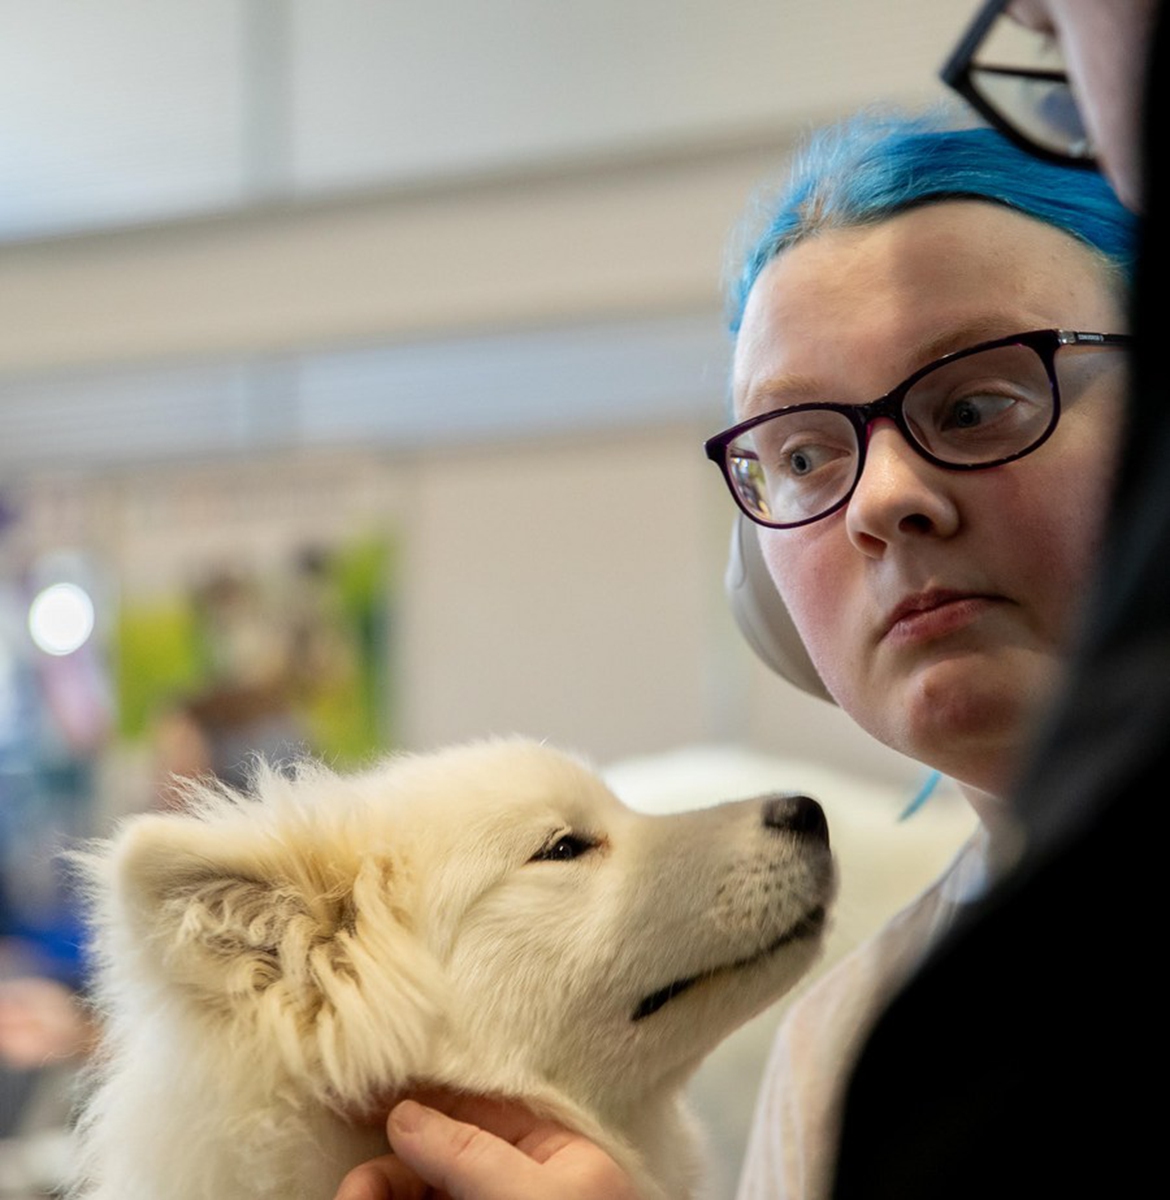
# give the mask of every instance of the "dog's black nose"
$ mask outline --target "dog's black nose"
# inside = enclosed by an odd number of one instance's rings
[[[797,795],[778,795],[767,798],[763,803],[762,816],[763,824],[767,828],[810,836],[828,842],[828,824],[821,805],[815,800],[807,796]]]

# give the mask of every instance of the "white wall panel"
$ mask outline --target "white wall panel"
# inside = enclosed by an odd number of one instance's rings
[[[737,0],[732,4],[709,0],[441,0],[425,5],[399,0],[348,0],[343,5],[294,0],[292,31],[294,174],[298,191],[352,184],[371,178],[397,179],[455,174],[510,165],[722,139],[889,95],[919,99],[934,92],[933,73],[968,15],[969,0]]]
[[[917,100],[937,93],[933,73],[973,7],[969,0],[626,0],[256,0],[0,0],[0,238],[39,236],[217,211],[269,201],[522,168],[752,136],[779,123],[790,126],[882,95]]]
[[[76,3],[71,0],[0,0],[0,238],[45,236],[78,228],[92,229],[233,207],[244,202],[246,101],[239,0],[103,0],[99,3]]]

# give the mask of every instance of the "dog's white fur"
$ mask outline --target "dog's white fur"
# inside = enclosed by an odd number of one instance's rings
[[[99,968],[95,999],[107,1032],[79,1129],[82,1176],[74,1196],[98,1200],[330,1200],[347,1169],[387,1148],[377,1117],[393,1096],[422,1083],[518,1097],[596,1139],[636,1176],[648,1197],[693,1196],[701,1168],[681,1090],[705,1054],[729,1032],[785,992],[814,961],[834,879],[824,832],[764,824],[765,798],[656,818],[627,809],[581,761],[544,746],[516,739],[469,744],[426,755],[398,757],[356,776],[303,766],[293,778],[262,770],[252,797],[193,787],[186,812],[139,814],[81,860],[89,880]],[[698,979],[651,1014],[635,1020],[638,1003],[674,982]]]

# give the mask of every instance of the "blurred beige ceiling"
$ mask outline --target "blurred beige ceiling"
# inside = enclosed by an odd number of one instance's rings
[[[547,411],[550,379],[567,412],[587,422],[717,410],[725,352],[718,316],[723,246],[755,183],[780,166],[795,137],[807,127],[878,98],[921,104],[944,98],[934,72],[971,14],[969,0],[435,0],[0,0],[0,467],[12,472],[61,461],[100,465],[160,454],[148,430],[208,449],[364,435],[391,442],[464,428],[437,397],[467,394],[468,362],[479,363],[485,396],[473,426],[485,432],[493,412],[505,431]]]

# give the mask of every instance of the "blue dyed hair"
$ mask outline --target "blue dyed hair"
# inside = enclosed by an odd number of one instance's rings
[[[919,205],[946,199],[981,199],[1004,205],[1064,231],[1099,252],[1127,282],[1132,275],[1138,222],[1099,173],[1042,161],[1019,149],[991,128],[957,128],[950,117],[865,113],[814,134],[797,160],[781,193],[765,204],[729,283],[728,319],[731,332],[738,333],[749,291],[763,268],[784,251],[820,230],[871,225]]]

